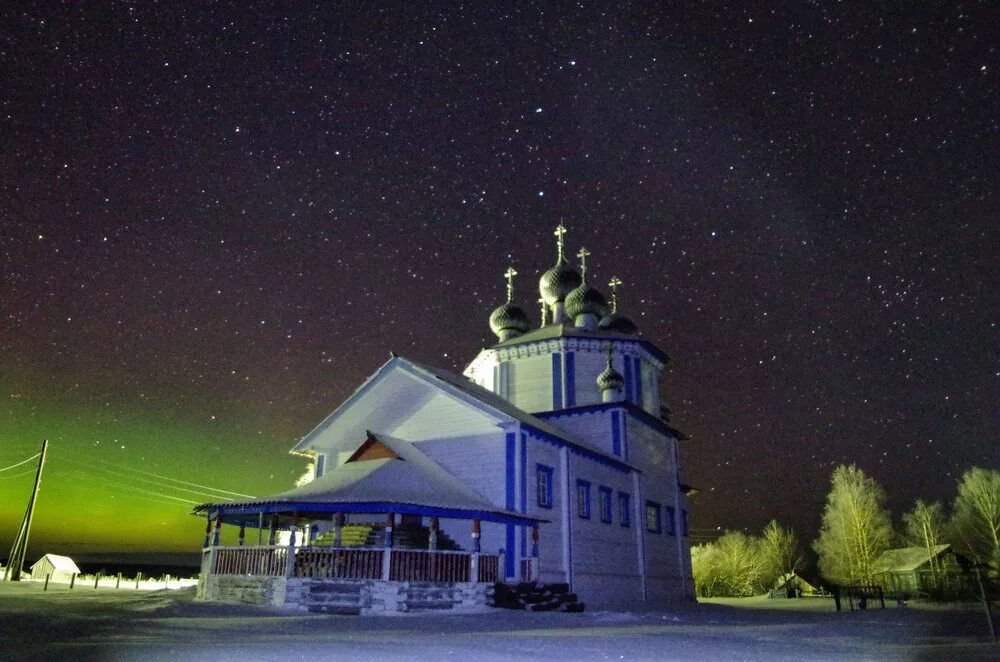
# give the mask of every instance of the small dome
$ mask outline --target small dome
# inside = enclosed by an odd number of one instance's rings
[[[623,315],[612,313],[600,320],[599,327],[601,330],[612,331],[632,335],[637,334],[638,330],[637,326],[628,318]]]
[[[603,392],[608,390],[621,391],[624,387],[624,377],[609,365],[603,372],[598,375],[597,382],[599,389]]]
[[[544,273],[541,277],[539,283],[540,294],[546,304],[550,306],[565,299],[570,293],[581,285],[582,281],[581,275],[567,263],[561,259],[555,266]]]
[[[609,310],[605,296],[597,290],[584,283],[569,293],[565,300],[565,311],[568,317],[573,319],[582,314],[592,314],[600,318],[608,314]]]
[[[527,331],[530,327],[530,322],[525,312],[519,306],[508,302],[495,309],[491,315],[489,321],[490,327],[494,334],[502,336],[505,331],[509,332],[513,331],[518,335]]]

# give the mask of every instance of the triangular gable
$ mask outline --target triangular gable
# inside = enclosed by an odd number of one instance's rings
[[[400,455],[395,451],[387,446],[372,433],[367,431],[368,438],[344,463],[357,462],[385,459],[400,459]]]

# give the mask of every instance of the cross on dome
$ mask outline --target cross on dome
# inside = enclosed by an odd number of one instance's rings
[[[513,295],[513,282],[514,276],[516,276],[518,272],[512,267],[514,266],[509,266],[504,275],[506,279],[507,283],[507,303],[511,303]]]
[[[586,248],[582,246],[580,250],[577,254],[577,256],[580,260],[580,269],[582,282],[586,283],[586,257],[592,254]]]
[[[564,259],[564,237],[568,229],[560,222],[553,234],[557,237],[557,261],[561,263]]]
[[[611,313],[617,313],[617,287],[624,283],[617,277],[613,276],[609,282],[609,286],[612,294],[611,299]]]

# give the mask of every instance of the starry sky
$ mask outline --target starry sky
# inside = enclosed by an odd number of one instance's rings
[[[515,299],[537,320],[537,277],[555,261],[553,227],[563,221],[570,255],[585,244],[593,283],[619,276],[621,310],[676,361],[662,387],[675,424],[692,437],[681,446],[686,480],[701,490],[691,509],[696,539],[721,528],[757,530],[773,517],[813,537],[834,466],[854,462],[882,483],[897,516],[917,498],[951,500],[959,474],[972,465],[1000,468],[998,86],[1000,13],[992,3],[694,2],[690,3],[120,3],[11,3],[4,6],[0,46],[0,552],[5,557],[22,515],[33,476],[32,456],[45,436],[50,448],[28,556],[46,551],[198,549],[204,523],[188,514],[192,505],[236,494],[261,496],[289,488],[305,466],[286,452],[394,352],[457,372],[493,339],[486,320],[505,297],[503,271],[516,265]]]

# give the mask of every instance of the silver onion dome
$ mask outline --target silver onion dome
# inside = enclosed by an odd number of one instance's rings
[[[601,319],[598,325],[599,329],[607,331],[612,331],[625,334],[634,335],[638,333],[638,327],[627,317],[617,313],[610,313]]]
[[[608,304],[603,294],[594,288],[584,283],[569,293],[566,297],[564,306],[567,316],[573,319],[583,314],[592,314],[599,318],[606,316],[609,312]]]
[[[624,388],[624,377],[609,365],[605,370],[598,375],[597,380],[597,385],[602,392],[607,390],[620,391]]]
[[[545,303],[550,306],[558,302],[562,302],[570,293],[581,285],[582,281],[581,275],[563,259],[560,259],[557,264],[542,275],[539,281],[539,288],[540,294]]]
[[[494,310],[490,316],[489,323],[491,331],[503,340],[526,332],[530,327],[530,322],[527,315],[522,308],[508,301]]]

